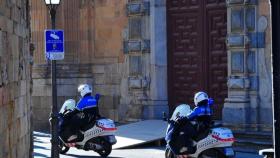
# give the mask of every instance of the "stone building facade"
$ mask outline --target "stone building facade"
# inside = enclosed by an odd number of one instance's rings
[[[271,32],[269,0],[174,0],[170,1],[162,0],[68,0],[62,2],[58,9],[57,28],[65,30],[66,50],[65,60],[58,62],[58,85],[59,105],[67,98],[77,98],[76,87],[82,83],[89,83],[93,85],[95,93],[100,93],[102,96],[100,106],[101,114],[118,121],[135,121],[143,119],[158,119],[162,117],[162,112],[172,111],[175,105],[184,102],[192,104],[193,93],[204,88],[216,101],[215,114],[216,118],[237,129],[270,131],[272,126],[271,85]],[[35,62],[33,70],[34,90],[32,96],[34,104],[35,122],[35,128],[46,128],[51,105],[50,67],[44,58],[43,30],[50,26],[49,16],[42,1],[32,0],[31,14],[32,18],[32,41],[36,43]]]
[[[62,4],[58,7],[56,28],[65,30],[65,60],[57,62],[58,74],[57,72],[58,96],[58,105],[60,105],[67,99],[71,98],[78,99],[77,88],[79,84],[84,83],[93,84],[94,93],[101,93],[101,97],[100,110],[101,114],[109,117],[118,121],[118,106],[120,102],[120,88],[122,72],[124,68],[123,63],[125,59],[123,52],[123,40],[122,36],[123,30],[126,26],[127,22],[125,5],[125,1],[121,0],[111,1],[101,1],[84,0],[80,1],[72,0],[62,1]],[[50,19],[46,8],[43,1],[32,0],[31,3],[32,31],[32,40],[35,44],[36,50],[34,56],[33,76],[34,90],[32,96],[33,100],[34,120],[34,129],[48,129],[48,119],[51,108],[51,90],[50,65],[46,62],[44,54],[44,39],[43,30],[50,27]]]
[[[232,124],[238,125],[239,123],[244,128],[260,130],[272,130],[272,89],[271,54],[272,56],[271,47],[272,42],[271,35],[271,26],[270,3],[268,0],[261,0],[239,1],[232,0],[228,2],[228,34],[227,38],[228,52],[228,59],[230,63],[228,67],[229,75],[228,85],[229,91],[228,97],[225,101],[225,105],[223,113],[223,120]]]
[[[24,158],[31,157],[32,153],[31,138],[32,133],[31,130],[31,104],[32,80],[31,76],[32,56],[30,49],[30,31],[29,0],[14,0],[10,1],[1,0],[0,3],[0,74],[0,109],[1,113],[0,118],[0,158]]]
[[[58,9],[57,22],[57,28],[65,30],[65,41],[66,51],[65,60],[58,62],[58,101],[60,106],[65,99],[73,98],[78,99],[77,86],[82,83],[87,83],[92,84],[95,92],[101,94],[100,111],[102,115],[109,117],[117,121],[133,121],[145,118],[150,118],[159,117],[162,111],[168,111],[166,89],[163,92],[155,87],[166,87],[166,81],[156,82],[157,79],[167,75],[158,69],[165,69],[166,63],[155,56],[151,57],[151,51],[155,51],[156,48],[150,48],[150,16],[149,2],[140,6],[141,13],[128,15],[126,6],[127,2],[123,0],[109,1],[100,0],[94,1],[90,0],[76,1],[71,0],[62,2]],[[50,66],[44,57],[43,30],[50,26],[50,22],[47,11],[42,1],[31,0],[32,32],[32,41],[37,44],[34,56],[35,63],[33,69],[33,77],[34,89],[32,97],[33,98],[34,124],[34,129],[48,129],[48,119],[51,108],[51,95]],[[129,18],[135,19],[129,26],[128,22]],[[131,45],[136,48],[130,50],[126,45]],[[155,76],[151,82],[151,75]],[[158,40],[160,44],[165,42]],[[135,35],[131,35],[134,30]],[[141,12],[145,9],[145,13]],[[134,27],[138,27],[136,31]],[[140,51],[138,48],[140,43]]]

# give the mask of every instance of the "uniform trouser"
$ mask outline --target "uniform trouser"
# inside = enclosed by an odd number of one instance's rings
[[[67,137],[72,135],[75,134],[79,134],[79,130],[83,127],[86,127],[84,126],[88,125],[90,119],[89,119],[88,115],[87,115],[82,112],[78,112],[71,116],[68,116],[64,119],[63,128],[62,132],[64,133],[63,135]]]
[[[176,127],[173,134],[172,139],[169,143],[169,145],[171,149],[176,155],[183,154],[189,154],[194,152],[192,137],[193,139],[196,134],[196,131],[193,125],[189,122],[184,125],[179,127]],[[183,151],[183,153],[181,149],[184,147],[188,148],[187,149],[187,151]]]
[[[70,127],[72,132],[76,134],[78,133],[78,132],[81,128],[86,126],[86,124],[87,126],[89,122],[89,118],[87,114],[86,116],[85,114],[80,112],[80,113],[75,114],[69,121],[69,127]]]

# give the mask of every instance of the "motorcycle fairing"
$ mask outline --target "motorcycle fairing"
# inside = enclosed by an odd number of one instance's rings
[[[196,153],[189,156],[193,157],[198,157],[202,151],[204,151],[211,148],[218,148],[231,147],[234,142],[234,138],[232,133],[230,129],[224,128],[213,128],[215,129],[211,129],[211,131],[209,135],[205,138],[197,142],[197,151],[195,152]]]
[[[106,119],[99,119],[96,124],[97,124],[97,126],[105,131],[116,131],[117,129],[115,126],[114,122],[112,121],[114,120]]]
[[[83,132],[84,136],[84,137],[83,141],[79,142],[76,143],[79,145],[83,145],[89,140],[95,137],[104,136],[115,135],[115,133],[117,129],[115,126],[113,121],[109,119],[99,119],[101,120],[97,120],[95,125],[87,131]]]
[[[227,128],[215,128],[211,130],[211,133],[212,137],[216,139],[221,142],[227,142],[232,144],[235,140],[233,134],[231,130]]]

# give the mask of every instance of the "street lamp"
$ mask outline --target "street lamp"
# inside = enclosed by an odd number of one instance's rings
[[[57,100],[57,96],[56,77],[56,60],[52,60],[51,62],[52,80],[52,108],[50,116],[51,132],[52,137],[51,140],[51,145],[52,143],[51,150],[51,157],[54,158],[59,158],[59,151],[58,144],[59,146],[58,127],[58,117]],[[49,11],[51,18],[52,29],[55,29],[55,22],[56,10],[60,3],[60,0],[45,0],[45,3]]]

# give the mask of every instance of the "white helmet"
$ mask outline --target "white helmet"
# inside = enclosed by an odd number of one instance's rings
[[[179,117],[187,117],[192,111],[190,108],[190,106],[186,104],[182,104],[178,106],[177,106],[173,113],[171,119],[169,119],[174,121]]]
[[[91,86],[90,86],[87,84],[83,84],[78,87],[78,91],[83,98],[86,94],[92,93],[92,89]]]
[[[194,97],[194,102],[196,107],[197,106],[199,102],[203,101],[204,100],[208,100],[208,95],[204,92],[197,92]]]

